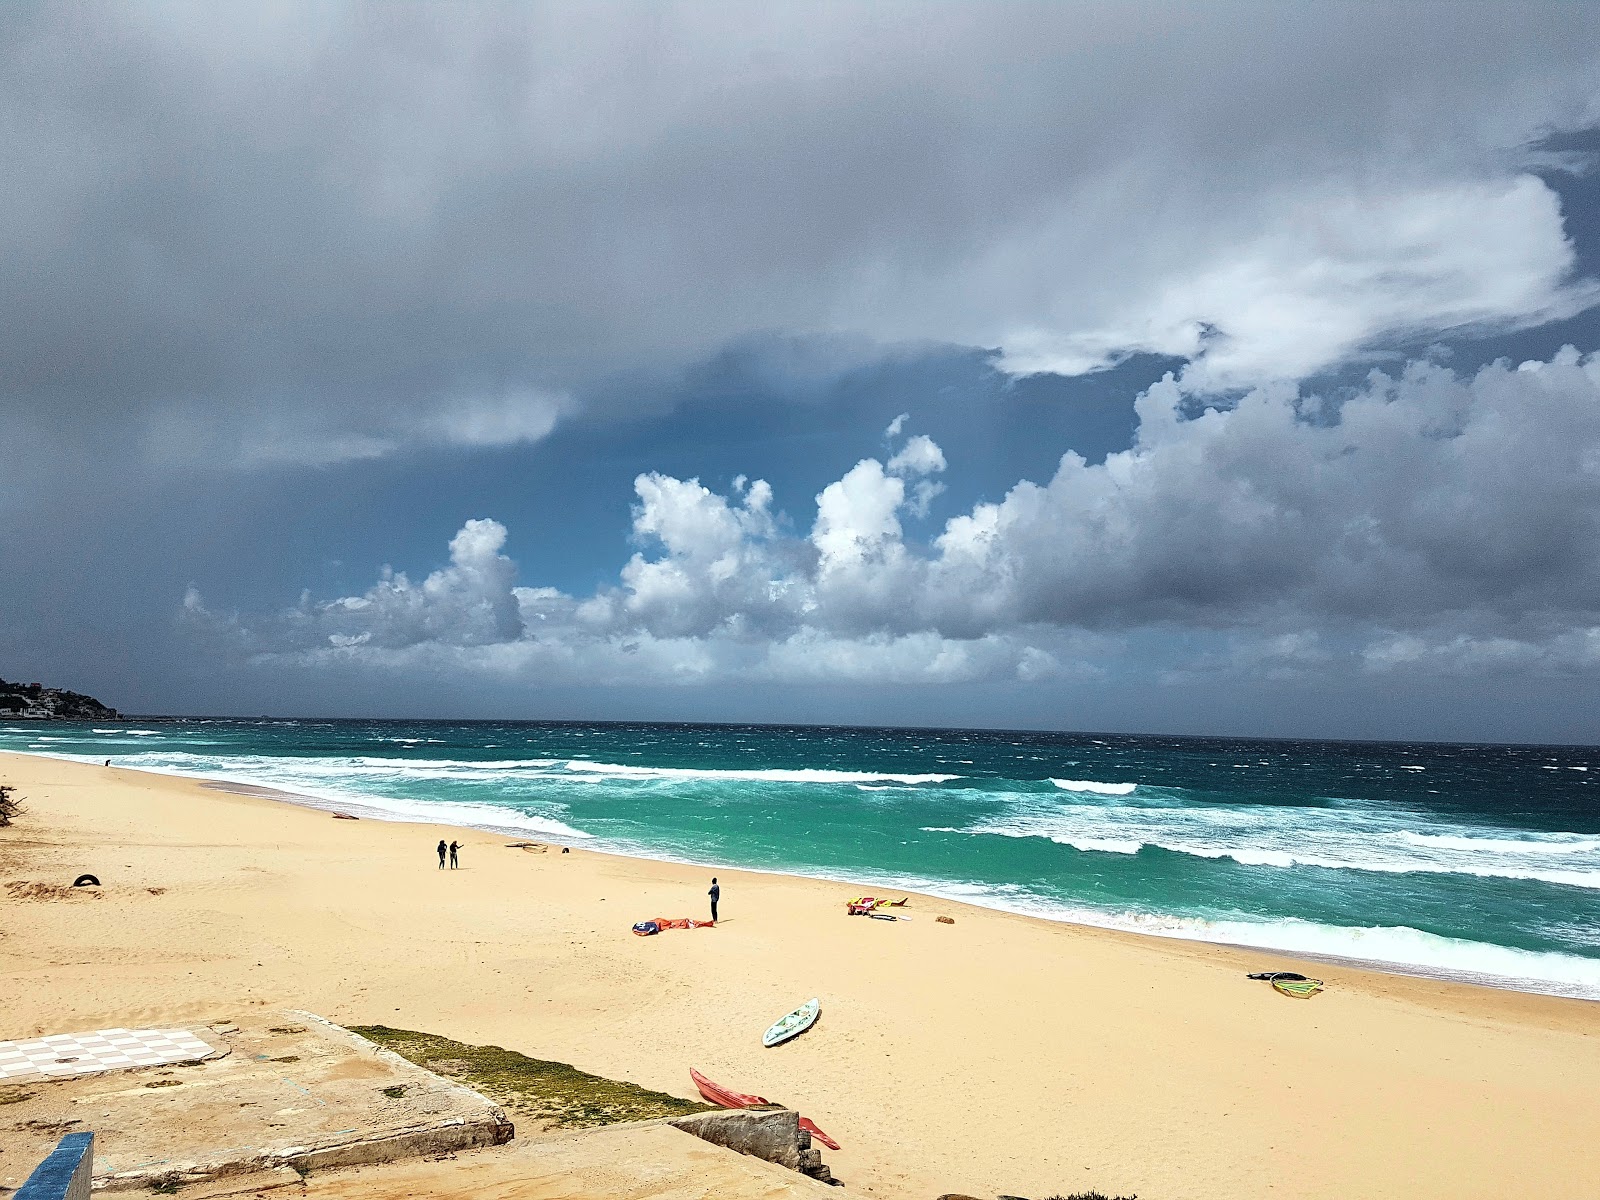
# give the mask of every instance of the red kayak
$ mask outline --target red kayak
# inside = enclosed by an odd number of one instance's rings
[[[691,1067],[690,1074],[701,1095],[708,1101],[726,1108],[740,1109],[773,1104],[765,1098],[732,1091],[713,1082]],[[799,1120],[799,1127],[829,1148],[836,1150],[840,1149],[839,1144],[821,1130],[808,1118],[801,1116]]]
[[[696,1070],[691,1067],[690,1074],[701,1095],[708,1101],[724,1107],[740,1109],[755,1106],[764,1106],[773,1103],[764,1098],[736,1092],[726,1089],[711,1081]]]

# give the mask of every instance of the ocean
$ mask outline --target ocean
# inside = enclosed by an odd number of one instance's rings
[[[547,722],[153,719],[124,724],[0,723],[0,748],[268,787],[359,814],[455,824],[644,857],[850,880],[839,895],[904,887],[1002,910],[1144,933],[1339,957],[1528,991],[1600,999],[1600,748],[1331,742],[993,731]]]

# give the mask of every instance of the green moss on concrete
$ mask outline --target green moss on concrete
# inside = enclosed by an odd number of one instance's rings
[[[349,1026],[354,1032],[424,1068],[468,1086],[514,1113],[558,1127],[587,1128],[622,1122],[672,1117],[713,1110],[712,1106],[586,1073],[568,1064],[536,1059],[496,1046],[474,1046],[431,1034],[380,1026]]]

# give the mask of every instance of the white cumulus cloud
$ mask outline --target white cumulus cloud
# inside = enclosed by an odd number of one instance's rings
[[[1171,376],[1141,394],[1135,444],[1092,465],[1070,450],[1047,482],[1019,481],[1005,497],[954,516],[927,542],[908,538],[903,520],[918,504],[905,479],[945,467],[943,449],[919,434],[886,463],[867,457],[820,491],[809,531],[788,533],[766,482],[740,479],[730,495],[654,472],[637,478],[632,534],[639,546],[612,584],[585,598],[518,584],[498,522],[470,520],[451,543],[449,564],[417,584],[389,571],[367,592],[259,618],[214,616],[192,591],[185,612],[258,656],[360,662],[457,655],[476,668],[607,680],[708,681],[720,678],[926,682],[1003,678],[1029,681],[1101,671],[1122,638],[1183,635],[1206,646],[1196,657],[1168,650],[1168,678],[1222,670],[1286,678],[1308,670],[1589,671],[1600,665],[1600,357],[1568,349],[1543,362],[1493,364],[1469,376],[1423,361],[1341,396],[1304,395],[1287,385],[1256,388],[1232,406],[1199,410]]]

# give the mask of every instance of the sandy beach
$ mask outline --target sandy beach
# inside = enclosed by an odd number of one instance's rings
[[[194,781],[3,753],[0,780],[18,788],[28,813],[0,836],[0,1039],[141,1023],[226,1019],[253,1006],[306,1008],[345,1024],[386,1024],[504,1046],[689,1097],[691,1065],[724,1084],[798,1105],[844,1145],[827,1159],[849,1194],[893,1197],[1098,1190],[1163,1200],[1256,1196],[1573,1197],[1592,1195],[1600,1167],[1600,1005],[1295,961],[1266,953],[1149,938],[1020,917],[914,895],[904,923],[846,918],[842,902],[860,889],[811,879],[723,870],[719,927],[634,937],[635,920],[704,915],[711,870],[582,851],[531,853],[483,831],[332,816],[269,798],[216,791]],[[785,1047],[763,1051],[759,1034],[774,1018],[813,995],[823,1002],[818,1027]],[[1243,976],[1261,969],[1299,969],[1328,981],[1325,994],[1297,1002]],[[462,842],[461,871],[438,871],[433,848],[441,836]],[[25,886],[67,883],[91,871],[105,884],[98,897]]]

